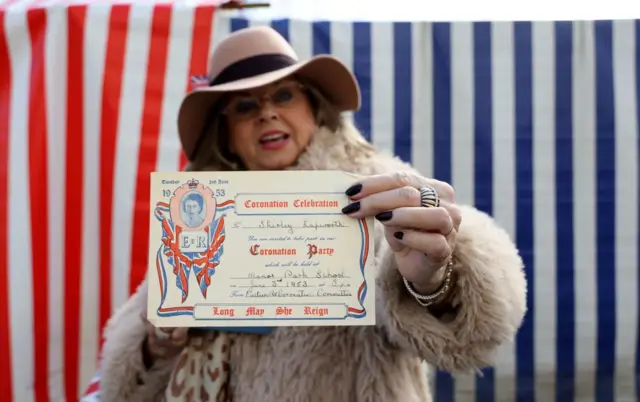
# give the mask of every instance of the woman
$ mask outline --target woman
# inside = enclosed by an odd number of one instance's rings
[[[513,339],[525,312],[525,283],[521,259],[510,237],[486,215],[470,207],[455,204],[452,186],[422,176],[398,159],[378,153],[339,113],[359,108],[359,90],[354,76],[336,59],[322,55],[301,63],[286,40],[269,27],[243,29],[227,37],[213,53],[210,65],[211,84],[186,96],[178,117],[179,134],[192,171],[255,170],[340,170],[361,175],[345,192],[352,202],[342,212],[354,218],[376,216],[376,327],[306,327],[278,328],[267,334],[226,333],[153,328],[144,318],[147,289],[146,281],[108,323],[102,363],[102,401],[202,400],[243,402],[300,401],[381,401],[388,402],[431,401],[425,361],[447,371],[467,371],[490,364],[497,347]]]

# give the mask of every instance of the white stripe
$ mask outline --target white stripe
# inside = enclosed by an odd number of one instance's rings
[[[457,22],[451,24],[451,113],[452,167],[452,184],[456,192],[456,203],[474,205],[474,147],[474,93],[473,68],[474,64],[473,43],[473,25],[468,22]],[[473,400],[475,395],[475,372],[456,374],[455,379],[455,395],[454,400],[459,401]]]
[[[412,129],[412,164],[423,176],[432,177],[434,173],[433,162],[433,138],[433,55],[432,51],[433,37],[433,25],[429,23],[413,23],[412,28],[412,84]]]
[[[111,6],[100,4],[87,6],[83,64],[84,100],[84,190],[83,209],[84,213],[83,224],[82,278],[81,293],[81,335],[80,342],[82,349],[79,366],[79,380],[80,394],[84,391],[97,367],[98,349],[100,338],[99,317],[100,253],[105,251],[100,246],[99,232],[100,226],[99,222],[100,192],[100,146],[102,94],[103,86],[95,84],[102,82],[105,63]]]
[[[83,397],[80,401],[81,402],[100,402],[100,399],[98,393],[94,393]]]
[[[30,84],[31,46],[25,12],[14,10],[11,14],[7,13],[5,19],[6,35],[10,58],[12,75],[11,112],[9,123],[8,187],[8,263],[9,273],[7,287],[10,311],[10,336],[12,348],[13,401],[30,402],[34,399],[33,376],[34,362],[33,339],[33,314],[32,261],[30,216],[28,126],[28,119]]]
[[[63,0],[31,0],[33,4],[37,1],[37,5],[36,3],[34,8],[33,5],[31,8],[39,9],[40,8],[45,9],[49,11],[54,6],[62,4],[66,6],[69,4],[74,4],[73,0],[64,0],[63,4]]]
[[[152,12],[152,6],[148,4],[136,4],[131,5],[130,18],[130,28],[127,33],[127,47],[124,68],[120,112],[117,137],[114,185],[112,236],[112,311],[124,303],[129,297],[129,274],[131,258],[133,211],[138,168],[138,159],[145,86],[148,58]]]
[[[354,71],[354,58],[353,54],[354,50],[353,35],[353,24],[349,22],[332,22],[330,25],[331,54],[340,60],[352,71]],[[344,117],[348,120],[353,122],[353,112],[345,112]]]
[[[266,18],[252,18],[248,20],[248,25],[249,27],[266,26],[270,26],[270,19]]]
[[[371,135],[372,143],[382,150],[390,152],[394,152],[394,69],[394,50],[393,41],[394,35],[392,23],[382,22],[371,25],[371,46],[372,50],[371,59],[371,100],[372,104]]]
[[[574,202],[574,226],[575,274],[576,366],[576,399],[593,400],[594,396],[596,357],[596,270],[595,265],[596,257],[595,198],[596,194],[595,153],[595,77],[594,31],[592,22],[581,21],[573,23],[574,46],[573,57],[573,120],[574,138],[573,142]]]
[[[613,22],[613,70],[615,105],[615,123],[616,133],[615,143],[616,201],[615,240],[616,314],[616,401],[634,400],[634,371],[638,330],[638,311],[640,302],[639,297],[637,264],[638,260],[638,201],[638,123],[637,118],[636,67],[635,58],[637,42],[635,31],[635,20],[622,20]]]
[[[4,11],[16,12],[15,16],[18,18],[22,18],[20,16],[22,13],[23,15],[26,10],[28,10],[34,0],[16,0]]]
[[[298,56],[300,60],[307,60],[313,56],[313,27],[311,22],[297,19],[290,20],[290,37],[289,39],[291,44]]]
[[[536,379],[536,401],[541,402],[555,401],[556,287],[556,262],[555,165],[555,118],[555,63],[554,26],[552,22],[537,22],[532,25],[533,119],[533,147],[534,245],[534,269],[536,278],[541,278],[534,288],[534,340]]]
[[[66,155],[67,139],[66,135],[67,91],[67,10],[63,8],[52,8],[47,11],[47,21],[45,37],[45,71],[48,155],[47,180],[48,180],[49,256],[48,288],[49,294],[48,306],[41,306],[48,309],[49,321],[48,364],[50,396],[53,401],[64,398],[64,315],[64,279],[65,267],[64,263],[65,241],[65,193]]]
[[[195,13],[195,9],[174,5],[173,15],[172,15],[167,57],[167,68],[165,73],[164,94],[161,115],[160,130],[158,142],[158,154],[156,171],[176,171],[179,167],[181,148],[180,141],[176,131],[176,117],[188,83],[189,75]]]
[[[451,114],[452,158],[452,180],[456,193],[456,202],[470,205],[474,204],[474,145],[474,82],[473,69],[474,65],[473,42],[473,25],[468,22],[458,22],[451,24]]]
[[[225,15],[221,12],[215,11],[213,17],[214,19],[210,45],[209,58],[213,53],[221,41],[225,39],[231,32],[231,20]],[[206,68],[209,69],[209,63]]]
[[[493,145],[493,215],[499,225],[503,227],[511,236],[515,236],[515,207],[516,203],[515,188],[515,128],[514,113],[515,109],[514,54],[513,24],[506,22],[493,22],[491,26],[492,44],[492,90],[493,102],[492,107]],[[515,349],[513,343],[508,343],[499,348],[495,366],[496,385],[495,390],[496,401],[505,402],[515,401]]]

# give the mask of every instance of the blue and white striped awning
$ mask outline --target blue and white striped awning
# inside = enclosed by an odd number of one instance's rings
[[[515,344],[502,348],[495,368],[483,371],[484,376],[437,374],[437,401],[545,401],[578,401],[615,402],[634,401],[640,396],[638,232],[639,74],[640,62],[639,21],[507,23],[342,22],[218,17],[213,37],[219,41],[226,33],[254,24],[271,24],[291,42],[302,59],[318,53],[332,53],[352,67],[362,87],[363,108],[352,116],[358,126],[373,143],[413,163],[423,173],[454,184],[459,202],[471,203],[493,215],[514,236],[524,258],[529,282],[529,312]]]

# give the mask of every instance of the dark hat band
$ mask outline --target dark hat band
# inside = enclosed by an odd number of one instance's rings
[[[262,74],[282,69],[296,64],[296,60],[289,56],[282,54],[261,54],[236,61],[224,69],[214,78],[210,82],[210,86],[219,85]]]

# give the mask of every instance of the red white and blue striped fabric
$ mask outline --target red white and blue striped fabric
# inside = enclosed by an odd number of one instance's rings
[[[175,114],[191,76],[205,73],[208,50],[227,33],[248,25],[271,24],[290,40],[302,58],[318,53],[332,53],[352,67],[362,85],[363,109],[351,116],[373,143],[409,161],[426,174],[454,183],[459,202],[469,202],[490,213],[515,236],[527,264],[530,310],[516,343],[500,350],[497,366],[481,375],[436,375],[437,402],[557,401],[562,402],[622,402],[639,400],[639,292],[638,253],[640,69],[640,21],[477,23],[312,22],[306,19],[230,18],[219,13],[213,20],[213,7],[182,2],[113,4],[106,1],[87,4],[0,0],[0,285],[0,392],[18,402],[73,401],[86,390],[85,402],[99,397],[99,375],[95,375],[100,344],[99,330],[113,310],[122,304],[145,274],[149,171],[176,170],[184,164],[175,131]]]
[[[188,87],[190,76],[205,73],[212,42],[214,7],[210,4],[153,2],[114,5],[107,1],[84,3],[29,1],[0,1],[0,285],[0,392],[5,400],[18,402],[77,401],[96,371],[101,328],[115,308],[123,303],[146,273],[149,172],[156,170],[177,170],[184,164],[176,134],[175,113]]]

